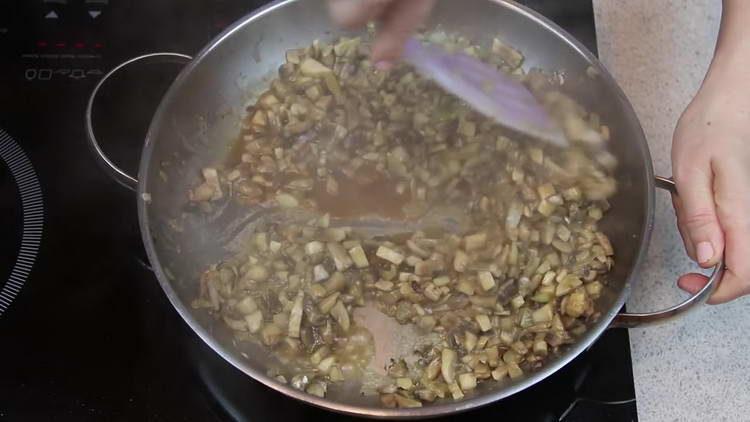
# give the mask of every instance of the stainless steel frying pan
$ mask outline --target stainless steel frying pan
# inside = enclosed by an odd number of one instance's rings
[[[307,46],[313,39],[332,39],[344,34],[330,24],[324,0],[286,0],[273,3],[234,23],[194,57],[173,53],[159,53],[136,57],[115,68],[100,81],[91,96],[86,114],[87,136],[99,160],[115,179],[137,192],[138,212],[145,247],[157,278],[169,300],[191,328],[222,357],[249,376],[286,395],[334,411],[380,418],[402,418],[444,415],[477,407],[512,395],[546,378],[584,351],[609,327],[629,327],[668,320],[705,301],[722,277],[723,262],[715,267],[708,283],[700,292],[676,306],[658,312],[638,314],[618,313],[638,279],[638,273],[645,256],[654,219],[654,196],[656,187],[676,193],[671,180],[654,176],[646,140],[634,111],[613,78],[590,52],[563,30],[533,11],[506,0],[441,1],[434,12],[430,26],[439,24],[448,31],[461,33],[481,43],[499,35],[526,55],[525,66],[561,71],[566,75],[564,89],[607,122],[613,134],[611,148],[621,164],[617,174],[619,190],[602,225],[616,250],[616,263],[611,273],[611,291],[600,300],[601,319],[575,344],[538,371],[512,382],[484,384],[461,402],[447,400],[416,409],[384,409],[378,403],[376,397],[363,397],[356,391],[330,391],[326,398],[311,396],[266,376],[266,369],[273,359],[261,346],[234,344],[230,331],[203,312],[191,308],[190,303],[197,295],[199,274],[206,266],[222,258],[222,247],[238,227],[253,223],[254,214],[229,205],[213,219],[180,220],[181,211],[187,202],[186,192],[197,182],[201,168],[215,163],[228,153],[231,142],[236,139],[244,106],[262,89],[284,59],[285,50]],[[127,174],[105,156],[92,130],[92,110],[99,88],[122,68],[134,62],[166,59],[186,62],[185,67],[168,90],[152,120],[144,146],[137,178]],[[594,78],[586,77],[589,66],[599,75]]]

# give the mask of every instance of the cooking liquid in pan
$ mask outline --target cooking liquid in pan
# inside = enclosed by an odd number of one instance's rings
[[[357,219],[363,217],[376,217],[399,220],[404,218],[403,207],[410,199],[409,193],[399,194],[394,190],[395,182],[385,178],[371,166],[364,166],[355,173],[354,178],[341,177],[337,178],[338,189],[335,195],[328,194],[325,183],[317,183],[313,190],[312,199],[317,205],[317,209],[322,213],[328,213],[335,218]]]

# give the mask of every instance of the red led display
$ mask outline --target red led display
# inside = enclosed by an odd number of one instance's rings
[[[91,48],[100,49],[104,47],[104,45],[102,42],[88,43],[81,41],[72,42],[69,44],[64,41],[59,41],[51,43],[45,40],[38,40],[35,45],[39,48],[44,48],[48,47],[53,46],[60,49],[63,49],[69,46],[76,49],[84,49],[88,47]]]

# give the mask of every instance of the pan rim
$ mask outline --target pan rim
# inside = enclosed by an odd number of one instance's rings
[[[381,407],[352,405],[314,396],[277,381],[263,372],[252,367],[236,354],[231,352],[204,329],[176,293],[163,269],[151,235],[147,200],[143,194],[148,192],[150,168],[155,136],[159,131],[166,109],[191,73],[205,57],[227,38],[266,15],[301,0],[277,0],[238,20],[209,42],[180,73],[162,99],[152,119],[141,156],[138,178],[137,208],[142,239],[148,256],[159,283],[169,300],[182,318],[199,337],[219,355],[233,366],[255,380],[287,396],[324,409],[345,414],[381,419],[415,419],[459,413],[487,405],[520,392],[545,379],[565,366],[587,349],[609,326],[630,295],[631,288],[636,282],[646,255],[653,227],[654,215],[654,172],[650,153],[642,127],[630,103],[617,83],[596,57],[567,32],[548,19],[527,7],[508,0],[487,0],[499,7],[503,7],[531,21],[541,29],[551,32],[567,44],[566,45],[600,71],[600,76],[612,90],[615,97],[622,102],[628,123],[634,124],[639,137],[635,143],[639,147],[645,161],[646,178],[644,207],[645,217],[637,253],[625,281],[612,306],[586,334],[557,358],[548,363],[541,369],[505,387],[458,402],[449,402],[410,409],[389,409]]]

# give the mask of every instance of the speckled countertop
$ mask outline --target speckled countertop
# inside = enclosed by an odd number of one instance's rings
[[[632,102],[647,135],[657,175],[671,175],[670,148],[672,131],[679,116],[699,86],[712,54],[721,15],[721,0],[594,0],[599,52],[602,60],[618,81]],[[659,327],[630,330],[639,420],[643,422],[723,420],[728,421],[750,421],[750,297],[720,306],[703,308],[681,320]],[[643,279],[628,304],[630,311],[654,310],[676,302],[684,297],[675,286],[676,276],[696,268],[685,256],[677,231],[668,195],[657,195],[656,223],[648,260],[643,270]]]

